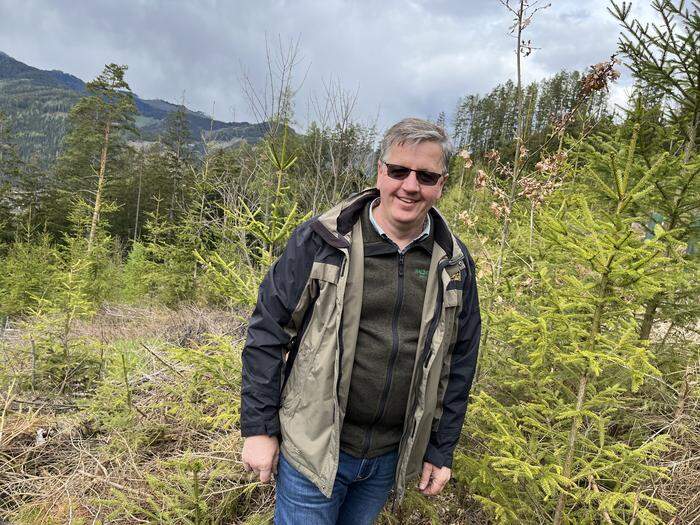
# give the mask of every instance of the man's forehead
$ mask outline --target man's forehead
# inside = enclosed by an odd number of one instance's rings
[[[406,150],[410,150],[415,149],[419,147],[425,147],[434,148],[437,150],[442,151],[442,149],[439,142],[431,140],[417,140],[413,141],[407,140],[398,142],[389,147],[388,151],[391,151],[393,149],[398,148]]]
[[[432,141],[421,141],[419,142],[410,142],[398,143],[390,147],[386,153],[385,160],[395,160],[399,158],[406,160],[413,160],[434,165],[429,167],[442,167],[444,159],[442,148],[439,143]]]

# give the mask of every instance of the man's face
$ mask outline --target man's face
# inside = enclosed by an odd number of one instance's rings
[[[420,183],[413,170],[404,180],[396,180],[389,177],[385,163],[403,166],[415,170],[423,170],[438,173],[444,173],[442,148],[435,142],[422,142],[417,144],[393,145],[385,156],[384,163],[380,160],[378,164],[378,173],[376,186],[380,193],[381,200],[380,205],[383,218],[396,228],[403,230],[416,229],[421,228],[429,210],[441,196],[446,177],[442,176],[435,185],[430,186]]]

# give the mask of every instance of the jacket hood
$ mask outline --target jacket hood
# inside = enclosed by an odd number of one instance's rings
[[[375,188],[368,188],[347,198],[311,221],[311,227],[327,243],[339,249],[346,249],[350,247],[350,234],[354,225],[359,218],[367,202],[379,197],[379,190]],[[452,259],[455,255],[464,254],[456,238],[452,233],[442,214],[433,206],[429,211],[434,225],[434,240],[445,252],[448,258]]]

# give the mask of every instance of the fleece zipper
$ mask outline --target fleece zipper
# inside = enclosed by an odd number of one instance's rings
[[[376,426],[382,419],[385,410],[392,381],[393,371],[399,352],[399,341],[398,326],[399,318],[403,301],[404,289],[404,273],[405,253],[398,253],[398,272],[397,295],[392,317],[392,350],[390,355],[387,373],[383,390],[378,409],[375,417],[365,436],[362,457],[365,457],[371,446],[372,435]]]

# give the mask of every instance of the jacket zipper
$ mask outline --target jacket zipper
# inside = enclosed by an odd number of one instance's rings
[[[343,332],[343,326],[344,306],[341,304],[341,314],[339,322],[338,331],[337,335],[338,339],[339,354],[338,359],[338,376],[336,384],[336,403],[334,403],[333,412],[333,424],[336,420],[336,404],[339,404],[339,390],[342,377],[342,361],[344,350],[344,344],[342,330]],[[340,276],[339,281],[343,278],[346,266],[347,259],[345,257],[341,263]]]
[[[416,386],[422,378],[423,370],[429,359],[431,354],[430,349],[432,345],[432,340],[439,321],[443,298],[443,287],[440,281],[433,318],[429,327],[421,357],[422,361],[422,365],[417,371],[416,377],[411,390],[414,394],[411,410],[406,414],[413,419],[413,422],[410,434],[406,432],[402,435],[399,447],[399,452],[402,453],[406,442],[409,436],[414,434],[417,424],[415,417],[415,413],[418,402],[418,397],[415,393]],[[454,264],[463,258],[463,255],[449,260],[441,261],[437,267],[438,280],[442,272],[448,265]],[[397,481],[400,473],[401,463],[401,457],[400,455],[397,462],[396,477]],[[394,493],[394,499],[392,503],[392,508],[395,508],[398,494]]]
[[[383,417],[392,381],[393,369],[396,363],[399,349],[398,326],[398,322],[403,300],[404,286],[404,265],[405,253],[399,253],[398,258],[398,274],[397,297],[394,308],[392,320],[392,351],[390,356],[388,369],[383,391],[377,413],[365,437],[365,441],[361,457],[365,457],[371,445],[372,436],[375,426]]]

